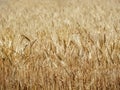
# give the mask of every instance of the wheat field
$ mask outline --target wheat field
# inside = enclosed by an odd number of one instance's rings
[[[59,0],[0,0],[0,90],[120,90],[120,0]]]

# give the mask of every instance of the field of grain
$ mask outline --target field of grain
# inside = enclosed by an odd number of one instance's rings
[[[120,90],[120,0],[0,0],[0,90]]]

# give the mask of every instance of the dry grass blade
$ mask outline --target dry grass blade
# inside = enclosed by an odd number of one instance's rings
[[[24,35],[20,35],[24,38],[21,40],[22,43],[23,39],[25,39],[30,42],[32,41],[26,36]]]

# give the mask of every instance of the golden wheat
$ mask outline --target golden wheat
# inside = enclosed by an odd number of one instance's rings
[[[0,7],[0,90],[120,90],[120,28],[120,0],[66,0],[63,2],[60,0],[18,0],[20,1],[14,0],[6,0],[3,4],[3,0]]]

